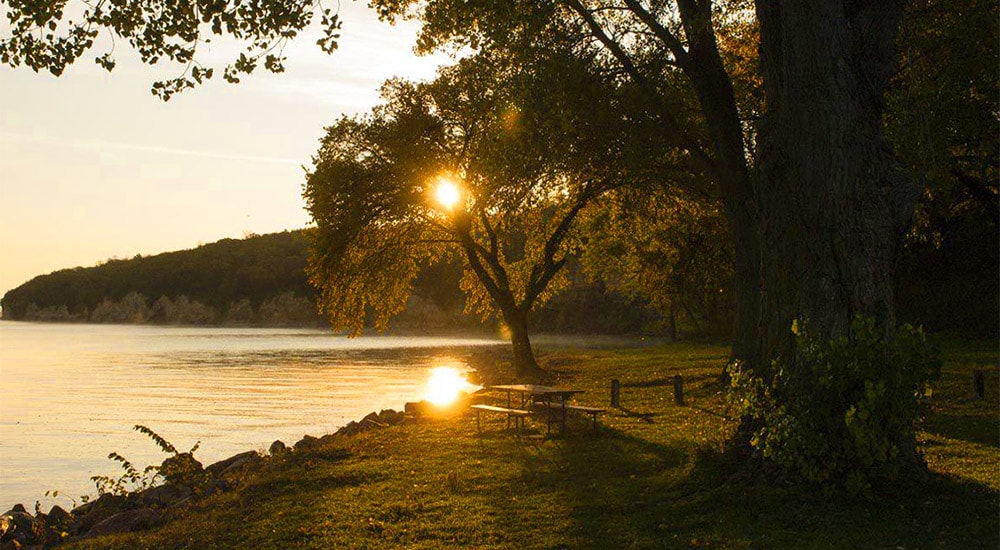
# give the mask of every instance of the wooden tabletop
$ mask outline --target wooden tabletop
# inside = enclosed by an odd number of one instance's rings
[[[584,390],[573,389],[569,388],[562,388],[531,384],[516,384],[512,385],[504,385],[486,386],[483,390],[491,390],[504,391],[534,395],[538,396],[549,395],[570,395],[584,392]]]

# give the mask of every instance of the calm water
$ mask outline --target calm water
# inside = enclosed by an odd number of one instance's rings
[[[363,337],[349,340],[320,330],[294,329],[180,328],[168,327],[43,324],[0,321],[0,512],[21,501],[30,509],[38,499],[46,512],[51,504],[72,505],[68,497],[95,493],[89,476],[121,473],[106,455],[116,450],[137,465],[158,463],[165,457],[150,439],[132,430],[133,424],[147,425],[183,451],[202,441],[196,456],[205,464],[251,449],[265,449],[277,438],[291,445],[305,434],[323,435],[376,409],[401,408],[404,402],[422,398],[430,369],[440,366],[466,367],[465,359],[474,347],[500,344],[496,340],[428,337]],[[59,490],[60,497],[54,500],[43,496],[45,490]]]

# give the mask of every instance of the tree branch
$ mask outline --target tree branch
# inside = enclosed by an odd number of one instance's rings
[[[582,18],[594,37],[611,53],[651,102],[656,106],[661,118],[666,124],[669,130],[677,137],[681,148],[689,153],[705,170],[714,177],[718,177],[718,172],[713,159],[691,138],[683,131],[680,124],[663,103],[657,90],[639,70],[631,59],[621,46],[610,37],[593,16],[582,4],[580,0],[564,0],[567,5]]]
[[[666,44],[674,56],[678,66],[683,66],[687,64],[688,58],[687,51],[673,33],[659,22],[653,14],[640,5],[637,0],[624,0],[630,11],[638,17],[653,33],[658,38]]]

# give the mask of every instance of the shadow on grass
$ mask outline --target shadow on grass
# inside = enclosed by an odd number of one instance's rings
[[[577,536],[593,548],[682,548],[717,545],[756,548],[998,548],[1000,527],[997,515],[998,493],[984,486],[931,473],[921,479],[878,489],[873,499],[855,498],[842,494],[827,495],[815,488],[731,481],[737,465],[717,453],[656,444],[607,430],[602,437],[569,437],[560,448],[566,467],[553,482],[569,501]]]
[[[944,412],[936,412],[929,416],[923,427],[927,431],[952,439],[962,440],[982,445],[995,447],[1000,446],[1000,422],[993,411],[993,415],[967,414]]]
[[[637,418],[647,423],[651,424],[655,423],[653,419],[655,417],[660,413],[650,412],[641,412],[632,410],[626,407],[611,408],[611,410],[624,417]]]

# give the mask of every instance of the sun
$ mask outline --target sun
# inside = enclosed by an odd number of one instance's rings
[[[457,185],[451,180],[445,177],[441,177],[435,189],[435,197],[438,203],[447,209],[452,210],[458,203],[461,199],[461,191]]]
[[[447,406],[456,401],[461,393],[476,388],[463,377],[458,369],[451,367],[437,367],[432,370],[428,380],[424,399],[438,406]]]

